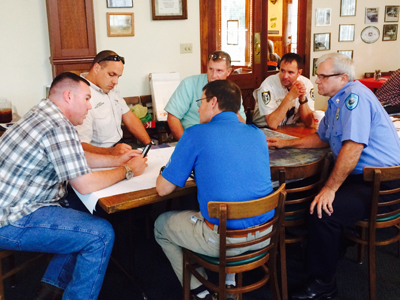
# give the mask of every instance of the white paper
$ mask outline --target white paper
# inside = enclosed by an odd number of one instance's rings
[[[161,15],[176,15],[181,13],[180,8],[180,1],[178,0],[158,0],[158,14]]]
[[[75,190],[76,193],[83,203],[92,214],[99,198],[101,198],[145,189],[154,188],[156,185],[156,180],[159,174],[161,167],[166,165],[175,148],[176,147],[165,147],[167,148],[153,149],[149,151],[147,156],[148,160],[147,162],[148,166],[142,175],[133,178],[129,180],[123,180],[109,187],[86,195],[82,195]],[[99,170],[101,169],[93,169],[93,171]]]

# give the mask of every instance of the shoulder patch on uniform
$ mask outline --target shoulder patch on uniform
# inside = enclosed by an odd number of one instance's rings
[[[311,99],[315,100],[314,88],[313,87],[310,91],[310,95]]]
[[[346,98],[345,103],[346,107],[350,110],[352,110],[356,108],[358,104],[359,100],[359,96],[353,93],[352,93]]]
[[[263,92],[262,93],[262,98],[264,105],[268,105],[271,99],[270,91],[265,91]]]

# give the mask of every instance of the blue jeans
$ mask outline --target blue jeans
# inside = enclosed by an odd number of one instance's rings
[[[0,228],[0,248],[13,250],[55,253],[42,280],[50,284],[65,290],[62,299],[97,299],[100,291],[114,242],[114,232],[109,222],[103,219],[82,212],[55,206],[50,206],[41,208],[10,225]]]

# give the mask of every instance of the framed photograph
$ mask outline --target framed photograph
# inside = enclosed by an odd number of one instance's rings
[[[340,16],[355,16],[356,14],[356,0],[341,0],[340,5]]]
[[[133,7],[133,0],[107,0],[107,8],[129,8]]]
[[[385,6],[385,16],[384,21],[387,22],[398,22],[399,20],[399,6]]]
[[[230,45],[238,45],[239,43],[239,20],[228,20],[227,23],[227,44]]]
[[[152,0],[152,16],[153,20],[172,20],[187,19],[187,0]]]
[[[322,9],[317,8],[316,11],[316,26],[330,26],[331,24],[331,10],[330,8],[326,8]]]
[[[314,51],[319,51],[330,50],[330,42],[331,34],[329,33],[317,33],[319,34],[314,34]]]
[[[317,70],[316,61],[317,63],[318,58],[313,58],[313,71],[312,76],[316,76]]]
[[[339,42],[354,41],[355,29],[355,25],[353,24],[340,24],[339,27]]]
[[[383,25],[383,35],[382,40],[385,41],[395,41],[397,40],[398,24],[387,24]]]
[[[348,56],[350,59],[353,59],[353,50],[338,50],[337,52]]]
[[[375,8],[366,8],[365,15],[365,23],[368,24],[372,23],[376,23],[378,22],[379,8],[377,7]]]
[[[134,36],[134,13],[107,13],[107,27],[108,37],[113,37]]]

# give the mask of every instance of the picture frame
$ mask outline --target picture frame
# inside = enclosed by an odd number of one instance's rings
[[[239,43],[239,20],[227,20],[227,45],[238,45]]]
[[[396,41],[397,39],[398,28],[398,24],[386,24],[382,26],[384,27],[383,28],[382,41]]]
[[[340,15],[341,17],[346,16],[356,16],[356,0],[341,0],[340,5]]]
[[[330,26],[331,24],[331,8],[317,8],[316,11],[315,20],[316,18],[316,26]]]
[[[187,0],[152,0],[152,20],[176,20],[187,19]]]
[[[133,6],[133,0],[107,0],[107,8],[132,8]]]
[[[318,58],[313,58],[313,69],[312,76],[316,76],[317,70],[316,61],[317,63]]]
[[[134,36],[134,13],[107,13],[107,33],[109,37],[117,37]]]
[[[373,8],[365,8],[365,24],[376,23],[378,22],[379,18],[379,7],[375,7]]]
[[[331,40],[331,34],[329,33],[316,33],[318,34],[314,34],[314,51],[321,51],[330,50]]]
[[[345,42],[354,41],[355,33],[355,25],[353,24],[340,24],[339,27],[339,37],[338,41],[341,42]]]
[[[393,6],[385,6],[385,13],[384,22],[398,22],[399,20],[399,6],[395,6],[391,5]]]
[[[337,52],[348,56],[350,59],[353,59],[353,50],[338,50]]]

